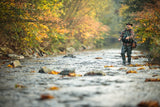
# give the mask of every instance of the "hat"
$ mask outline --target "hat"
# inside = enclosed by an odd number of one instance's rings
[[[132,25],[134,24],[129,23],[125,24],[128,25],[134,26]]]

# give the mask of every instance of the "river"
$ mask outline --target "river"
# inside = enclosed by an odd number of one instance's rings
[[[101,50],[88,51],[80,52],[75,52],[74,54],[77,58],[71,58],[69,57],[65,58],[61,55],[53,57],[46,57],[27,59],[20,60],[23,67],[13,68],[6,67],[10,63],[7,62],[1,66],[0,71],[0,107],[96,107],[123,107],[129,106],[136,107],[139,102],[143,101],[156,101],[160,103],[160,82],[145,82],[146,78],[160,78],[160,69],[151,69],[146,65],[147,58],[139,56],[144,56],[140,51],[134,50],[132,52],[132,57],[138,56],[140,57],[132,59],[132,65],[143,65],[141,66],[122,66],[122,60],[120,54],[120,49],[103,49]],[[59,72],[66,68],[70,68],[75,69],[76,74],[79,74],[83,76],[71,77],[58,75],[38,73],[39,69],[44,66]],[[103,71],[107,76],[84,76],[85,72],[86,73],[90,71]],[[44,100],[40,100],[41,96],[45,94],[50,95],[55,98],[52,98]],[[58,90],[50,90],[49,87],[58,87]],[[135,71],[138,73],[125,73],[128,71]]]

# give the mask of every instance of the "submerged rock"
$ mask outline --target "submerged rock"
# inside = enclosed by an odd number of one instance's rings
[[[45,67],[41,67],[39,71],[39,73],[48,73],[52,71],[52,70],[44,66]]]
[[[67,68],[65,69],[58,74],[63,75],[69,75],[71,73],[75,73],[75,69],[69,69]]]
[[[83,75],[86,76],[105,76],[107,74],[102,71],[89,71],[91,72],[87,72],[87,73]]]
[[[72,58],[76,58],[77,57],[72,54],[68,54],[62,57],[64,58],[68,57]]]

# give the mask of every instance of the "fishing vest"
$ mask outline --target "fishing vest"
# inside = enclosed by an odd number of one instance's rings
[[[122,33],[122,42],[125,43],[132,43],[133,41],[133,39],[129,39],[129,40],[125,38],[131,36],[131,33],[132,29],[127,30],[126,28]]]

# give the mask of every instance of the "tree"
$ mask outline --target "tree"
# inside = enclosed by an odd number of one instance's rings
[[[153,61],[156,60],[158,60],[159,62],[160,57],[159,52],[160,54],[160,32],[159,34],[160,25],[159,27],[160,22],[159,17],[160,15],[159,10],[160,12],[159,5],[160,7],[160,2],[156,0],[136,1],[138,0],[124,0],[123,5],[128,6],[123,12],[122,14],[124,14],[125,18],[127,17],[131,17],[128,19],[135,23],[135,30],[137,35],[137,39],[143,48],[143,50],[145,46],[145,49],[149,51],[149,55],[150,54]],[[125,14],[126,12],[128,14]]]

